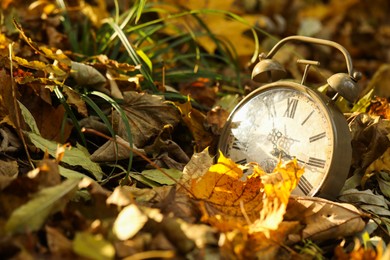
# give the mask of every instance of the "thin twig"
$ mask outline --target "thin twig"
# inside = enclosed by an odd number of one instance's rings
[[[16,88],[14,79],[13,74],[12,53],[13,48],[12,50],[13,43],[9,44],[9,52],[10,68],[11,84],[12,90],[12,94],[15,111],[16,123],[16,127],[19,135],[22,141],[25,152],[28,160],[33,169],[35,168],[28,150],[27,144],[22,130],[21,127],[21,121],[19,113],[19,107],[16,96]]]

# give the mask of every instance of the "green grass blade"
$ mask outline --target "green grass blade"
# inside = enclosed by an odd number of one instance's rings
[[[141,62],[141,61],[136,51],[130,43],[127,38],[122,29],[110,19],[107,19],[106,22],[107,23],[112,27],[117,34],[120,40],[125,48],[131,59],[134,64],[136,65],[140,64],[145,65],[145,63]],[[154,92],[158,92],[157,88],[156,87],[153,82],[153,80],[150,73],[145,67],[146,66],[141,66],[140,70],[142,74],[145,78],[147,87],[148,88]]]
[[[97,96],[101,98],[110,104],[119,114],[124,124],[126,129],[126,133],[128,137],[128,141],[131,148],[133,145],[131,129],[128,119],[125,113],[118,103],[113,99],[109,96],[101,92],[95,91],[93,91],[88,94]],[[130,149],[129,152],[129,162],[126,177],[128,177],[128,175],[131,170],[132,163],[133,157],[133,153]]]
[[[85,137],[81,130],[81,128],[76,117],[71,108],[66,101],[66,99],[63,94],[60,90],[58,86],[57,85],[54,89],[54,92],[61,103],[64,106],[66,113],[70,118],[80,138],[83,145],[85,148],[87,143]]]

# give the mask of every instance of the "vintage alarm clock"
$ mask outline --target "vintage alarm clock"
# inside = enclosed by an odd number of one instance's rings
[[[339,44],[331,41],[303,36],[290,36],[279,41],[268,54],[259,54],[260,61],[253,69],[252,78],[256,81],[265,83],[270,82],[257,89],[244,98],[232,111],[223,129],[218,146],[221,151],[237,163],[242,164],[250,162],[257,162],[265,171],[272,171],[280,159],[285,160],[296,158],[299,164],[305,168],[305,172],[293,194],[329,198],[335,198],[343,186],[348,174],[352,157],[351,136],[347,122],[344,116],[335,105],[337,98],[341,96],[350,102],[355,102],[361,92],[357,84],[361,74],[354,71],[351,58],[347,50]],[[298,60],[297,62],[306,65],[300,84],[292,81],[281,80],[287,73],[279,63],[271,58],[286,42],[297,41],[314,44],[329,46],[339,50],[344,55],[348,73],[338,73],[333,75],[327,80],[327,84],[336,94],[331,98],[305,85],[305,80],[310,66],[319,64],[319,62],[310,60]]]

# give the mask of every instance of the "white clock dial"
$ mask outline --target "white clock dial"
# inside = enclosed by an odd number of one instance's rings
[[[321,102],[315,97],[306,92],[287,87],[274,87],[253,95],[240,105],[230,116],[228,131],[229,136],[225,150],[226,154],[237,163],[244,164],[248,162],[258,162],[262,168],[268,172],[272,171],[280,159],[285,160],[296,158],[301,166],[305,166],[305,172],[300,181],[298,187],[292,192],[298,195],[314,195],[318,190],[327,176],[332,161],[334,145],[334,135],[331,121]]]

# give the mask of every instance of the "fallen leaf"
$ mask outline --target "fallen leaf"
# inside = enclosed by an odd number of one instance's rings
[[[353,168],[364,171],[370,164],[383,154],[390,145],[390,142],[388,136],[390,132],[390,120],[384,120],[379,117],[374,117],[367,115],[369,114],[361,113],[351,119],[349,126],[351,130],[352,138],[353,157],[352,164]]]
[[[71,180],[66,180],[59,185],[43,189],[37,193],[34,197],[25,204],[16,209],[9,218],[5,226],[5,231],[10,234],[21,233],[28,231],[35,231],[41,228],[49,215],[59,210],[65,206],[66,197],[68,197],[77,187],[79,180],[75,179],[69,179]]]
[[[70,74],[75,80],[79,86],[89,87],[93,87],[99,89],[105,85],[107,80],[106,79],[100,72],[93,67],[89,65],[82,63],[72,61],[71,64],[71,69]]]
[[[13,160],[11,161],[0,160],[0,191],[7,187],[18,175],[19,170],[17,162]]]
[[[101,180],[103,176],[103,172],[99,165],[91,161],[90,156],[88,152],[85,148],[78,144],[77,147],[73,147],[68,151],[65,154],[62,161],[70,165],[77,165],[82,167],[90,172],[97,180]],[[45,139],[39,135],[32,133],[28,132],[27,134],[33,144],[37,147],[43,151],[47,150],[50,155],[54,157],[56,155],[57,147],[57,143]]]
[[[32,170],[27,173],[27,177],[28,177],[35,180],[38,184],[40,188],[45,187],[49,187],[53,186],[58,185],[61,183],[61,178],[59,173],[59,169],[58,162],[52,159],[45,158],[40,161],[39,162],[36,168]]]
[[[14,55],[13,60],[13,61],[20,66],[36,70],[44,71],[42,72],[49,74],[54,74],[55,77],[57,77],[61,78],[65,77],[67,73],[57,66],[51,64],[47,64],[43,62],[35,60],[36,61],[27,61],[26,59],[15,56]]]
[[[375,194],[370,190],[365,190],[361,191],[356,189],[350,189],[344,191],[340,194],[338,198],[340,201],[358,205],[361,204],[375,205],[378,206],[388,209],[388,206],[385,198],[381,195]]]
[[[59,143],[63,143],[67,140],[71,133],[72,127],[68,122],[64,122],[64,118],[66,113],[65,108],[61,106],[54,107],[46,102],[40,97],[29,91],[26,91],[19,100],[26,108],[29,112],[24,111],[23,115],[26,121],[31,125],[31,121],[35,121],[34,128],[37,127],[40,135],[44,138],[48,140],[55,141]],[[26,118],[30,116],[34,118]],[[50,124],[46,123],[50,120]]]
[[[387,198],[388,200],[390,197],[390,174],[387,172],[380,172],[376,175],[378,183],[380,190]]]
[[[9,76],[3,68],[0,71],[0,124],[5,123],[13,127],[14,128],[18,128],[25,129],[24,121],[20,120],[21,122],[18,121],[17,118],[22,118],[20,110],[18,106],[13,101],[18,97],[13,95],[13,85],[12,80],[10,74]]]
[[[213,164],[214,160],[214,158],[210,156],[208,149],[208,147],[201,152],[193,154],[190,160],[186,165],[183,170],[183,174],[180,180],[179,181],[181,185],[177,185],[178,189],[181,189],[182,185],[188,189],[192,186],[191,185],[192,180],[200,179],[208,170]]]
[[[139,232],[145,224],[147,222],[148,218],[135,204],[131,204],[122,209],[115,221],[113,227],[113,232],[119,240],[126,240],[131,238]]]
[[[130,186],[119,186],[117,187],[116,187],[111,195],[106,199],[107,204],[113,204],[121,207],[123,206],[127,206],[132,203],[134,202],[134,197],[131,192],[132,190]]]
[[[53,227],[47,226],[45,226],[47,244],[51,254],[52,254],[56,255],[60,257],[64,257],[68,255],[70,257],[72,253],[72,243],[70,239],[69,239],[57,229]]]
[[[73,107],[77,109],[77,112],[81,114],[82,116],[86,117],[88,116],[88,112],[87,107],[84,101],[84,100],[81,99],[80,94],[71,88],[64,85],[62,87],[62,91],[63,91],[66,97],[66,102]]]
[[[188,96],[188,100],[185,104],[177,103],[176,102],[176,106],[179,110],[183,120],[186,125],[191,133],[194,139],[195,143],[197,147],[196,151],[201,151],[210,145],[215,138],[205,129],[204,124],[206,120],[206,116],[198,110],[194,109],[191,104],[189,97]]]
[[[285,217],[285,220],[294,221],[298,221],[304,226],[300,234],[290,235],[289,238],[292,242],[297,242],[303,239],[310,239],[314,241],[321,241],[335,239],[341,237],[351,236],[361,231],[365,227],[365,223],[362,218],[363,214],[353,205],[345,203],[339,203],[315,197],[300,197],[292,195],[289,200],[288,206]]]
[[[218,88],[216,86],[212,86],[213,81],[212,83],[209,78],[199,78],[195,81],[190,83],[183,84],[180,88],[180,93],[186,96],[190,96],[198,102],[205,105],[209,107],[212,107],[216,101]]]
[[[96,234],[96,235],[86,232],[77,232],[73,241],[73,251],[80,256],[91,259],[101,260],[105,260],[114,259],[115,253],[115,249],[113,245],[102,236],[102,234]]]
[[[179,121],[179,114],[175,108],[165,103],[160,97],[143,93],[139,93],[131,91],[124,93],[124,101],[121,106],[125,113],[129,122],[133,143],[137,147],[142,148],[154,136],[158,135],[163,127],[166,125],[170,125],[175,126]],[[113,121],[113,126],[119,136],[128,141],[128,138],[124,124],[120,115],[115,110],[112,115]]]
[[[178,170],[174,169],[161,169],[165,172],[164,173],[160,171],[162,170],[157,169],[154,169],[150,170],[145,170],[140,173],[143,177],[160,184],[164,185],[171,185],[176,184],[182,175],[182,172]],[[166,174],[170,176],[171,177],[166,176]]]
[[[217,106],[208,111],[206,117],[206,122],[207,126],[211,128],[212,133],[216,135],[220,135],[229,115],[229,113],[227,110],[223,109],[219,106]]]
[[[385,63],[380,66],[375,72],[368,84],[367,89],[372,89],[374,90],[374,94],[375,96],[384,97],[388,97],[390,96],[390,92],[389,91],[388,86],[390,83],[390,65]]]
[[[375,175],[377,173],[382,171],[386,172],[390,172],[390,148],[388,148],[382,155],[368,166],[361,181],[363,187],[364,187],[368,179]]]
[[[116,136],[116,142],[112,140],[109,140],[101,146],[96,150],[94,152],[90,157],[92,161],[97,162],[110,162],[119,160],[128,159],[130,156],[130,144],[122,138],[118,136]],[[133,145],[132,149],[134,149],[140,153],[145,155],[145,151],[143,149],[139,149]],[[136,153],[132,153],[134,157],[140,156]]]
[[[200,201],[199,207],[202,213],[202,221],[206,222],[222,231],[226,231],[236,229],[246,229],[248,224],[248,220],[253,221],[257,219],[263,206],[262,200],[264,195],[261,191],[263,187],[260,176],[256,174],[249,175],[246,181],[240,180],[243,176],[243,166],[237,165],[231,160],[220,154],[217,164],[211,166],[207,172],[198,179],[192,179],[190,191],[194,197]]]
[[[371,97],[370,104],[368,111],[368,114],[372,116],[379,116],[382,118],[386,119],[390,119],[390,105],[386,98],[383,98],[376,96],[372,98]]]
[[[20,24],[16,22],[15,18],[13,21],[14,26],[16,27],[19,32],[21,37],[28,43],[33,50],[39,53],[49,59],[51,59],[59,62],[65,65],[70,67],[71,65],[71,60],[62,52],[57,52],[50,49],[44,46],[41,46],[36,43],[30,38],[26,35]]]

